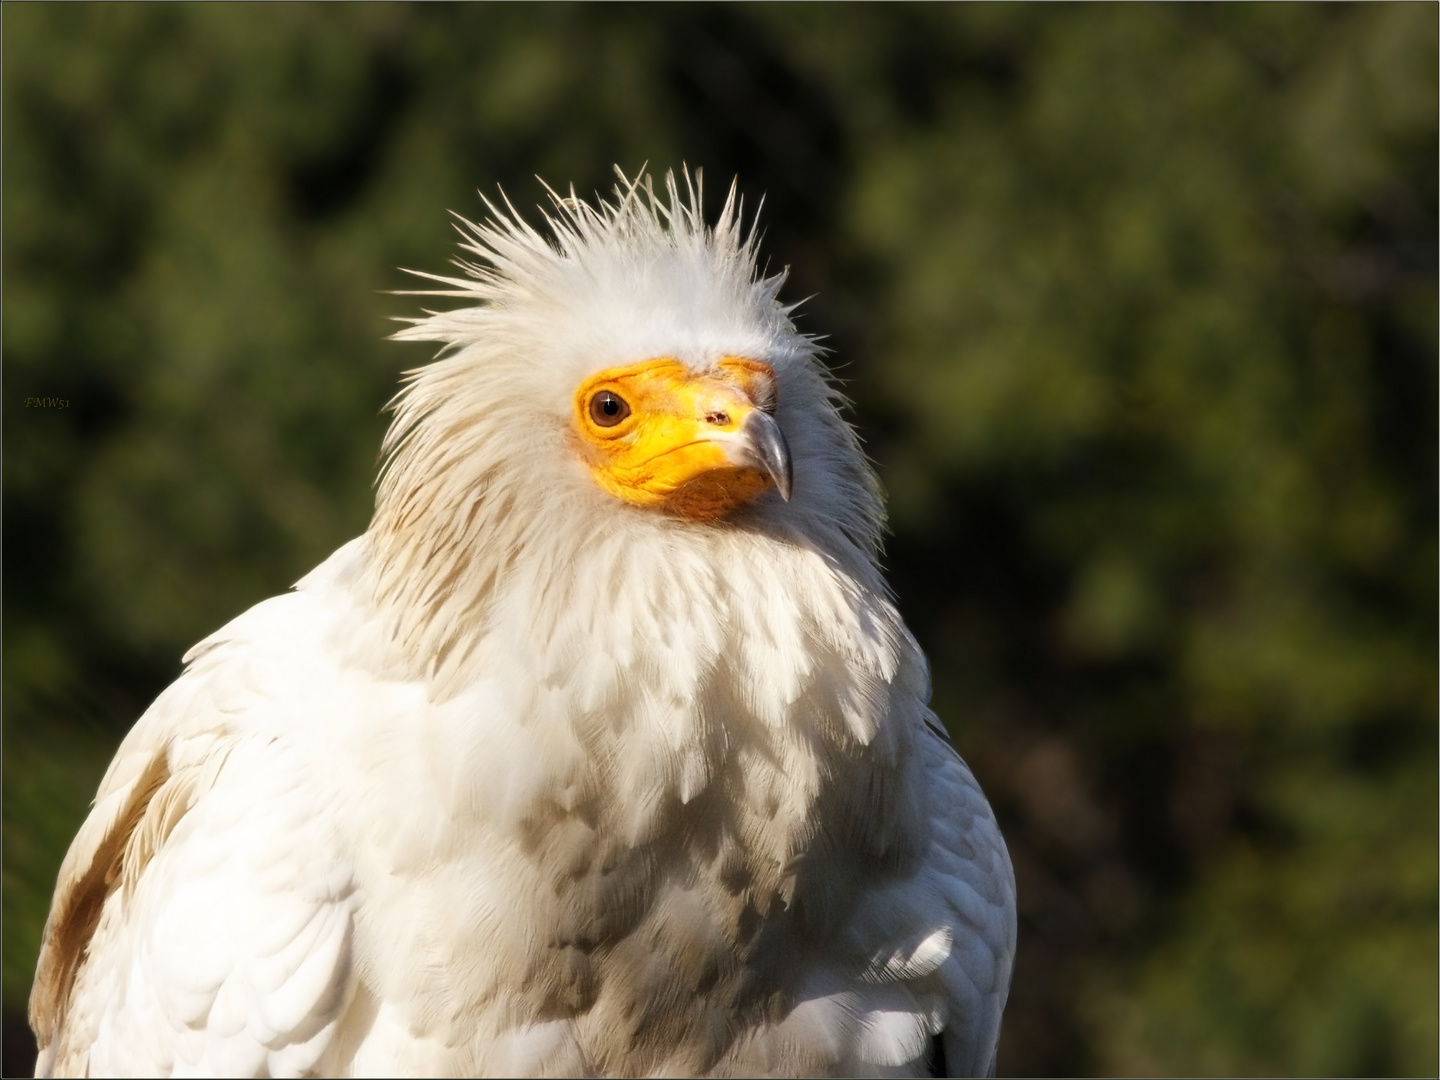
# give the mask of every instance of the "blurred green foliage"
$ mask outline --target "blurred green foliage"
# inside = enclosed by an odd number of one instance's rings
[[[297,578],[367,522],[384,401],[425,352],[383,341],[388,317],[413,311],[396,265],[438,270],[451,253],[443,210],[479,215],[474,188],[502,183],[522,207],[540,195],[532,176],[607,190],[610,166],[695,164],[765,203],[766,253],[791,268],[805,328],[825,332],[892,501],[889,574],[934,666],[936,705],[996,802],[1018,869],[1023,931],[1000,1068],[1022,1073],[1433,1074],[1437,1069],[1436,422],[1437,9],[1433,4],[1182,6],[4,5],[4,999],[8,1037],[24,1004],[55,871],[114,745],[199,636]],[[25,406],[35,396],[68,399],[65,411]]]

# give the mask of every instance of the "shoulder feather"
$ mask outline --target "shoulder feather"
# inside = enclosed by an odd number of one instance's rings
[[[123,744],[101,785],[93,809],[67,853],[60,870],[51,911],[44,929],[40,956],[30,1000],[29,1017],[40,1048],[42,1066],[54,1056],[46,1053],[63,1024],[76,974],[100,918],[105,900],[123,878],[133,879],[141,870],[134,862],[148,846],[131,843],[154,798],[171,777],[163,747],[147,746],[124,752],[134,735]]]

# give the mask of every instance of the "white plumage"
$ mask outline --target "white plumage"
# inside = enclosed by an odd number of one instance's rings
[[[929,713],[926,663],[889,599],[875,563],[882,514],[873,478],[815,353],[776,298],[782,278],[761,279],[732,195],[711,232],[671,177],[661,197],[646,184],[623,184],[613,205],[557,198],[549,241],[507,212],[463,231],[476,262],[439,291],[469,305],[418,320],[398,337],[445,343],[440,359],[412,375],[398,402],[373,524],[284,595],[259,604],[189,651],[186,669],[125,738],[61,871],[30,1007],[44,1075],[925,1075],[941,1065],[958,1075],[991,1071],[1015,944],[1014,882],[1004,844],[982,792]]]

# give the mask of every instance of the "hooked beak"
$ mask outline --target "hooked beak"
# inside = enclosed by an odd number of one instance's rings
[[[788,502],[791,496],[793,476],[791,458],[788,445],[778,424],[769,413],[755,409],[744,420],[735,449],[749,459],[746,463],[762,469],[770,476],[783,499]]]

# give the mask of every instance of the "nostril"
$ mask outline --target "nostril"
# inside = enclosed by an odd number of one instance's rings
[[[711,425],[721,426],[729,424],[730,418],[728,413],[721,411],[707,413],[704,420]]]

